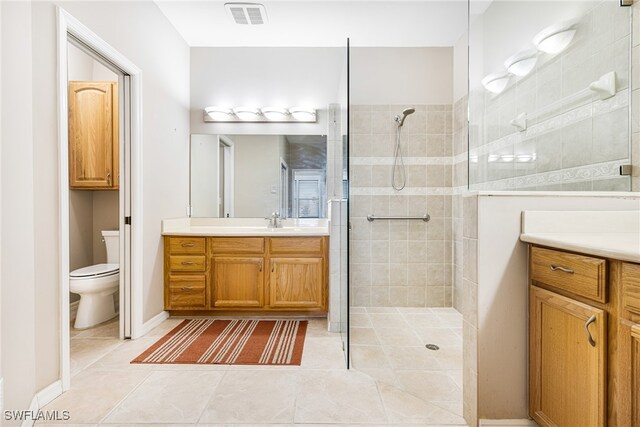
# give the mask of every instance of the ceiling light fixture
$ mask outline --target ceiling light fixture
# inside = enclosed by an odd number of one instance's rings
[[[298,121],[316,121],[316,110],[312,109],[297,107],[293,107],[289,109],[289,111],[294,119]]]
[[[532,71],[535,66],[537,62],[537,51],[532,49],[523,51],[511,56],[506,60],[504,64],[508,72],[514,75],[519,76],[526,76]]]
[[[271,121],[282,121],[287,119],[289,115],[289,111],[285,108],[273,107],[264,107],[260,109],[265,118]]]
[[[498,94],[504,91],[508,84],[511,77],[511,75],[507,73],[499,73],[497,74],[491,74],[485,77],[482,81],[482,85],[489,91],[495,94]]]
[[[250,107],[236,107],[232,110],[238,118],[243,121],[256,121],[260,116],[260,110],[256,108]]]
[[[229,108],[216,106],[213,106],[205,108],[205,112],[207,116],[208,116],[213,120],[218,121],[222,121],[227,120],[232,117],[233,111]]]
[[[533,38],[533,43],[540,51],[551,54],[558,54],[567,48],[573,39],[577,30],[577,22],[574,20],[569,20],[555,24],[544,29]]]

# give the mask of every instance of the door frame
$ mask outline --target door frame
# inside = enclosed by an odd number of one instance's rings
[[[223,160],[224,162],[224,204],[226,213],[228,213],[230,217],[235,217],[234,210],[234,201],[235,197],[234,192],[235,185],[234,181],[235,171],[235,149],[233,141],[228,137],[224,135],[220,135],[219,140],[219,144],[224,146],[225,155]]]
[[[75,39],[91,51],[93,55],[106,61],[121,71],[124,76],[119,86],[121,123],[119,159],[121,176],[125,174],[125,179],[120,181],[119,197],[120,207],[119,227],[120,231],[120,311],[125,310],[125,316],[120,315],[120,339],[125,338],[125,326],[130,327],[130,338],[137,338],[143,335],[142,300],[142,240],[143,232],[141,220],[142,216],[142,114],[142,71],[134,64],[61,7],[57,7],[58,114],[59,176],[59,231],[60,335],[60,374],[63,391],[70,389],[71,372],[70,361],[69,269],[69,217],[68,134],[67,43]],[[133,217],[132,225],[125,224],[125,216]],[[131,250],[125,251],[125,240],[129,240]],[[130,318],[130,325],[125,325],[124,317]],[[125,260],[125,253],[130,253],[130,260]]]

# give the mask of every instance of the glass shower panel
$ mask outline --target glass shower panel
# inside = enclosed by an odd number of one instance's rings
[[[621,166],[631,164],[630,140],[632,15],[630,7],[621,7],[618,0],[580,1],[515,1],[495,0],[487,7],[472,7],[469,43],[470,75],[469,110],[470,127],[469,148],[469,184],[471,190],[631,191],[631,176],[621,175]]]
[[[347,368],[350,368],[350,342],[349,338],[350,330],[349,315],[350,317],[349,284],[349,217],[348,213],[349,185],[349,95],[350,86],[349,61],[350,50],[349,39],[347,40],[344,71],[342,77],[341,91],[340,130],[339,135],[341,143],[340,154],[339,170],[340,180],[336,180],[336,188],[341,195],[340,202],[340,314],[340,329],[344,354]]]

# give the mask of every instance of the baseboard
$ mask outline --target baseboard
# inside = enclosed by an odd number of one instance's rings
[[[167,311],[163,311],[143,324],[141,333],[138,338],[144,336],[156,327],[169,318],[169,314]]]
[[[38,392],[33,398],[28,411],[33,415],[28,419],[24,419],[21,425],[23,427],[32,427],[35,423],[34,419],[36,414],[45,406],[62,394],[62,381],[58,380]]]
[[[500,420],[493,420],[481,419],[478,424],[482,427],[538,427],[538,425],[535,421],[528,419],[522,419]]]
[[[70,303],[69,308],[69,317],[70,321],[74,321],[76,319],[77,315],[78,308],[79,304],[79,299],[78,301],[72,302]]]

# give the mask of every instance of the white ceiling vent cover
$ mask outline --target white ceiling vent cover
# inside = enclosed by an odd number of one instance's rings
[[[266,12],[264,5],[255,3],[225,3],[225,8],[229,14],[237,24],[246,25],[259,25],[268,23]]]

